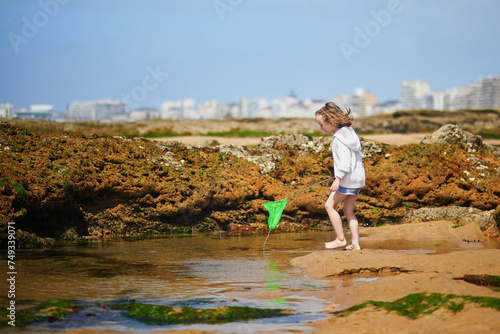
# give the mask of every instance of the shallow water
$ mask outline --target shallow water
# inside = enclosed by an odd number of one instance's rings
[[[235,325],[246,327],[257,326],[258,330],[293,329],[298,325],[324,318],[323,307],[328,301],[316,297],[314,292],[328,288],[330,282],[311,279],[289,263],[292,258],[323,248],[323,243],[332,236],[331,232],[304,232],[300,233],[271,233],[264,252],[262,248],[266,235],[236,236],[183,236],[130,240],[120,239],[103,243],[70,244],[52,250],[19,252],[17,258],[16,300],[32,300],[39,301],[66,298],[86,303],[88,307],[74,315],[69,316],[67,322],[41,323],[29,326],[27,330],[31,332],[80,328],[123,331],[145,332],[168,328],[196,328],[234,331]],[[113,310],[99,308],[100,304],[126,299],[147,303],[200,307],[213,307],[223,305],[248,306],[272,308],[290,308],[296,310],[297,314],[280,318],[264,319],[247,323],[221,325],[149,326],[128,319]],[[2,294],[0,301],[2,305],[7,305],[7,296]],[[1,289],[6,292],[6,286],[2,279]]]
[[[266,245],[266,251],[262,250],[266,235],[231,236],[225,235],[205,235],[166,237],[129,240],[121,239],[100,243],[70,244],[46,251],[19,251],[17,257],[16,301],[29,300],[41,301],[66,298],[80,302],[85,306],[83,310],[67,317],[65,321],[36,323],[21,331],[33,333],[81,328],[147,333],[162,329],[199,329],[245,333],[268,330],[308,332],[307,322],[325,319],[324,307],[331,302],[328,292],[332,283],[328,280],[316,280],[305,275],[302,269],[289,265],[292,258],[324,249],[324,242],[331,240],[335,233],[306,231],[298,233],[271,233]],[[196,325],[150,326],[128,319],[117,311],[99,306],[117,300],[135,300],[143,303],[164,304],[173,306],[212,307],[226,305],[292,309],[296,311],[293,315],[247,322],[218,325],[200,324]],[[426,245],[390,240],[380,243],[372,242],[362,246],[374,249],[396,249],[424,254],[458,250],[457,244],[445,244],[434,241]],[[8,304],[7,294],[1,294],[0,301],[2,308]],[[1,291],[9,291],[3,277],[0,286]],[[356,278],[348,284],[353,284],[364,278]]]

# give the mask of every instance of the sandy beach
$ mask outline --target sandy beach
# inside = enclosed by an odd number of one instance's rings
[[[379,240],[393,240],[401,242],[420,242],[425,250],[425,243],[442,243],[447,242],[456,244],[456,251],[439,254],[422,252],[411,252],[377,249],[366,249],[359,251],[328,251],[316,252],[294,259],[292,263],[305,268],[309,275],[320,278],[329,278],[332,282],[331,296],[333,303],[324,310],[330,312],[342,310],[368,300],[391,302],[412,293],[432,293],[481,296],[500,298],[500,291],[487,287],[474,285],[461,280],[466,275],[500,275],[500,249],[485,240],[476,222],[456,228],[451,221],[434,221],[421,223],[386,226],[374,229],[361,229],[361,242],[366,246],[373,246]],[[455,314],[445,309],[441,309],[413,320],[382,309],[366,308],[353,313],[346,317],[338,317],[332,314],[329,319],[315,324],[315,333],[329,333],[333,331],[350,331],[360,333],[496,333],[500,331],[500,321],[499,312],[490,308],[483,308],[467,304],[463,310]],[[368,277],[363,281],[353,284],[352,278]],[[476,240],[480,242],[467,242],[463,240]]]

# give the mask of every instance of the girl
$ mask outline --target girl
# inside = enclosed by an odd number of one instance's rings
[[[359,243],[359,232],[358,221],[354,213],[354,206],[360,192],[361,188],[365,185],[366,177],[361,155],[361,144],[359,138],[353,128],[351,127],[353,119],[350,115],[351,111],[348,107],[345,114],[336,104],[330,102],[316,112],[316,119],[322,130],[328,134],[333,134],[331,147],[334,161],[334,176],[336,177],[331,186],[331,193],[325,203],[325,207],[336,234],[336,239],[330,242],[325,243],[326,249],[331,249],[345,247],[349,250],[357,250],[361,249]],[[352,238],[350,246],[348,245],[344,235],[341,218],[335,207],[342,201],[344,201],[343,211],[349,223]]]

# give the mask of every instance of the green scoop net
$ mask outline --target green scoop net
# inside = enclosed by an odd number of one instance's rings
[[[278,201],[272,202],[263,203],[264,207],[269,211],[269,216],[268,223],[270,231],[274,229],[279,223],[281,219],[282,214],[288,201],[287,199],[303,191],[321,183],[334,179],[335,177],[329,178],[316,183],[296,192],[289,196],[284,199]]]
[[[281,216],[288,201],[287,199],[283,199],[278,201],[265,203],[263,204],[265,208],[269,211],[269,216],[268,223],[270,230],[273,230],[278,224],[281,218]]]

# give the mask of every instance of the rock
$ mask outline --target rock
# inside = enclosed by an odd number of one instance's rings
[[[299,156],[305,154],[309,151],[313,151],[317,153],[323,150],[324,147],[330,144],[332,138],[320,137],[313,139],[312,137],[300,134],[295,135],[287,135],[273,136],[262,138],[262,142],[258,146],[258,151],[265,151],[273,149],[275,150],[290,149],[295,149],[299,151]]]
[[[450,206],[451,207],[422,208],[410,211],[404,217],[403,222],[411,223],[431,221],[446,220],[456,221],[457,226],[466,225],[472,223],[478,223],[481,230],[487,237],[498,237],[500,234],[495,216],[495,210],[490,210],[484,211],[474,208]]]
[[[417,222],[433,221],[442,220],[457,220],[461,219],[466,216],[470,216],[478,213],[483,211],[473,208],[451,206],[450,207],[422,208],[414,210],[408,212],[405,216],[405,221],[410,223]]]
[[[236,145],[232,145],[222,144],[215,147],[216,150],[222,153],[235,156],[242,159],[250,160],[251,154],[249,153],[249,149],[243,146]]]
[[[235,145],[217,145],[215,149],[222,153],[235,156],[252,162],[258,165],[262,174],[267,174],[276,167],[276,162],[281,161],[284,151],[294,150],[298,152],[298,157],[306,157],[311,151],[318,153],[322,151],[330,139],[322,137],[313,140],[311,137],[299,134],[297,135],[284,135],[264,137],[254,152],[243,146]]]
[[[312,138],[301,135],[273,136],[263,139],[259,146],[250,148],[233,145],[219,145],[214,148],[199,148],[172,141],[163,142],[107,136],[66,134],[58,136],[33,133],[23,128],[0,122],[1,159],[0,170],[0,232],[5,231],[10,220],[28,233],[57,239],[119,235],[142,235],[187,229],[192,230],[213,228],[226,231],[231,223],[265,225],[269,215],[261,203],[281,199],[319,181],[331,177],[332,157],[329,149],[331,136]],[[357,203],[356,213],[363,226],[400,223],[408,213],[407,221],[447,217],[465,225],[470,220],[477,220],[485,234],[492,236],[498,231],[491,213],[500,204],[500,161],[483,149],[470,153],[456,145],[410,145],[392,146],[362,140],[367,182]],[[329,225],[323,204],[329,189],[325,182],[293,197],[282,216],[282,227],[297,229],[291,223],[307,227],[312,220],[314,227]],[[449,207],[442,213],[425,210],[409,213],[411,209]]]
[[[362,150],[362,157],[365,158],[371,158],[377,154],[381,154],[389,145],[369,140],[364,140],[366,139],[361,138]]]
[[[449,144],[454,144],[458,145],[470,153],[476,152],[480,149],[486,149],[492,153],[496,157],[500,159],[500,148],[492,145],[484,144],[481,136],[475,135],[469,132],[462,130],[458,125],[448,124],[443,126],[432,134],[425,137],[421,142],[421,144],[430,144],[434,143]]]
[[[484,147],[484,145],[481,137],[474,135],[470,132],[464,131],[457,125],[452,124],[448,124],[443,126],[439,129],[430,135],[426,136],[421,142],[423,144],[430,144],[434,143],[447,144],[456,144],[467,150],[470,153],[475,152],[479,149]]]
[[[275,168],[275,162],[281,160],[281,156],[278,154],[269,153],[259,152],[260,154],[250,154],[249,149],[243,146],[235,145],[228,145],[224,144],[222,145],[218,145],[215,149],[220,152],[228,155],[232,155],[237,157],[254,163],[258,165],[262,174],[266,174]]]
[[[279,149],[283,147],[292,148],[303,147],[307,147],[313,141],[312,137],[299,134],[298,135],[292,134],[294,135],[285,135],[273,136],[262,138],[262,142],[258,145],[258,149],[262,150],[265,149]]]

